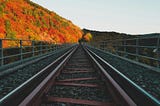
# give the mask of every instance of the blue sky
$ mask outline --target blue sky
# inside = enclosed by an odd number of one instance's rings
[[[114,31],[132,34],[139,34],[156,32],[160,32],[160,0],[32,0],[32,1],[41,5],[48,9],[53,11],[65,18],[70,20],[75,24],[81,27],[81,28],[85,28],[90,29],[102,31]]]

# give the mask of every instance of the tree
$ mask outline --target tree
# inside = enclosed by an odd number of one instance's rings
[[[91,33],[86,33],[83,38],[84,38],[85,41],[89,42],[92,38],[92,37]]]
[[[16,39],[16,32],[12,31],[11,29],[11,25],[9,20],[6,20],[5,23],[6,34],[6,38],[15,39]]]

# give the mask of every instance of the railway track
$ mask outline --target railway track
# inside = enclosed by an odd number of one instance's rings
[[[146,104],[147,102],[145,101],[141,102],[136,100],[132,97],[132,100],[131,98],[120,86],[106,71],[102,66],[103,66],[100,60],[96,60],[96,58],[86,49],[85,49],[81,46],[77,46],[46,67],[39,73],[20,87],[19,88],[19,89],[12,94],[0,101],[0,105],[7,106],[18,106],[16,105],[23,106],[135,106],[138,104]],[[152,106],[156,105],[148,100],[148,104],[153,104]],[[111,70],[110,66],[107,66],[109,71],[111,71]],[[39,82],[38,85],[34,83]],[[144,98],[140,98],[144,100],[146,99]],[[17,97],[16,99],[14,98]]]
[[[48,85],[47,83],[48,87],[43,90],[44,92],[40,94],[44,96],[38,96],[39,99],[36,98],[36,102],[35,99],[29,99],[31,100],[27,101],[30,96],[32,95],[36,95],[34,96],[38,95],[34,92],[20,104],[22,106],[27,104],[25,103],[29,103],[29,105],[35,105],[48,106],[53,105],[62,106],[64,105],[69,106],[73,106],[77,105],[78,106],[82,106],[86,105],[86,106],[90,105],[101,106],[113,106],[117,105],[121,106],[128,105],[130,104],[124,100],[122,100],[120,96],[115,98],[115,97],[111,95],[116,95],[113,93],[111,94],[109,89],[112,89],[103,81],[102,81],[100,73],[96,72],[99,70],[95,69],[94,69],[93,65],[90,61],[82,47],[79,47],[73,55],[57,75],[55,75],[51,82],[51,79]],[[37,88],[36,92],[38,90],[38,86]]]
[[[98,105],[111,106],[116,104],[112,101],[114,101],[112,97],[104,83],[102,82],[101,81],[100,77],[96,71],[93,67],[89,60],[82,49],[83,48],[79,48],[73,56],[64,67],[62,70],[60,75],[56,77],[56,79],[52,84],[52,86],[45,96],[43,101],[41,105],[43,106],[54,105],[65,105],[69,106],[76,105],[78,104],[79,106],[88,105]]]
[[[29,61],[26,65],[26,63],[22,65],[16,66],[7,70],[1,71],[0,69],[0,99],[6,95],[10,92],[15,89],[20,85],[33,76],[37,73],[43,68],[47,66],[48,64],[52,63],[55,59],[64,54],[67,50],[63,50],[65,51],[59,51],[58,53],[54,52],[52,54],[45,56],[39,58],[34,60],[35,61]],[[15,68],[18,67],[20,68]]]

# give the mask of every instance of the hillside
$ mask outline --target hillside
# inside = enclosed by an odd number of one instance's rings
[[[41,40],[49,42],[58,43],[65,43],[65,42],[69,43],[73,42],[77,42],[80,37],[81,39],[82,33],[82,32],[80,28],[76,26],[70,21],[66,19],[63,18],[55,13],[44,8],[34,3],[29,0],[0,0],[0,38],[20,39],[28,40]]]
[[[92,37],[91,43],[92,42],[98,42],[110,40],[121,39],[127,38],[125,39],[129,38],[133,38],[140,37],[138,38],[143,37],[148,37],[146,38],[151,37],[155,37],[160,36],[160,33],[155,33],[143,34],[135,35],[122,33],[114,32],[110,32],[104,31],[106,32],[91,30],[87,29],[83,29],[84,35],[83,33],[83,37],[86,33],[91,33]]]
[[[91,42],[98,42],[110,40],[120,39],[125,38],[129,38],[134,37],[136,36],[132,36],[124,33],[113,32],[109,32],[105,31],[106,32],[96,31],[87,29],[83,29],[84,35],[87,33],[91,33],[92,37]]]

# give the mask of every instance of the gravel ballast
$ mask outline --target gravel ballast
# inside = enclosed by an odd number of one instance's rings
[[[111,55],[108,53],[103,52],[99,50],[94,49],[92,48],[91,50],[101,57],[114,67],[117,69],[126,76],[142,88],[150,94],[159,100],[160,100],[160,73],[157,72],[149,69],[137,64],[134,64],[128,61],[125,61],[125,60],[113,55]]]
[[[65,53],[68,49],[64,49],[63,51],[59,52],[56,53],[48,57],[36,62],[36,63],[31,64],[23,67],[24,68],[17,69],[15,72],[8,75],[2,78],[1,77],[0,84],[0,99],[16,88],[27,80],[40,71],[42,70],[40,69],[42,69],[51,63],[55,60],[60,56]]]

